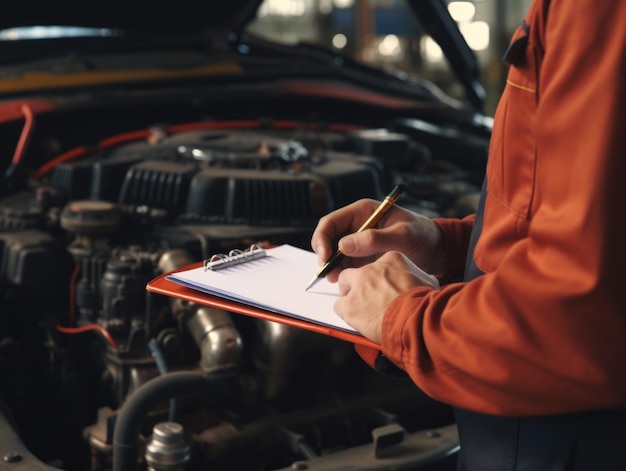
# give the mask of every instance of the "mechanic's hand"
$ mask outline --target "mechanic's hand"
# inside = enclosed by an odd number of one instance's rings
[[[400,251],[414,263],[428,273],[439,274],[445,269],[445,256],[441,233],[438,227],[430,218],[394,205],[378,223],[378,227],[355,233],[381,203],[372,199],[363,199],[334,211],[321,218],[312,236],[311,245],[322,265],[334,254],[336,243],[345,256],[342,261],[342,266],[328,274],[327,279],[332,282],[336,282],[341,268],[362,266],[375,260],[383,253],[390,251]]]
[[[334,306],[335,312],[350,325],[366,337],[377,343],[381,342],[382,321],[386,310],[390,303],[399,295],[417,286],[426,286],[439,290],[439,281],[433,276],[428,274],[416,266],[405,256],[399,252],[387,252],[374,262],[356,269],[344,269],[338,276],[339,297]]]

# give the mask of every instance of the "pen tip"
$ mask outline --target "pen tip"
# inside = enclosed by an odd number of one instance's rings
[[[307,291],[318,282],[320,278],[316,276],[310,282],[305,289],[305,291]]]

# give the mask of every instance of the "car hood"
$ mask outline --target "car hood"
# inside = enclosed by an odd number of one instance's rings
[[[110,2],[86,2],[82,0],[66,0],[55,2],[40,0],[23,0],[14,3],[0,15],[0,30],[32,26],[66,26],[96,28],[125,31],[119,41],[120,47],[141,46],[173,45],[172,38],[182,43],[192,38],[203,41],[208,37],[227,37],[227,43],[240,36],[246,25],[254,19],[263,0],[230,0],[226,2],[190,0],[179,0],[165,9],[160,3],[135,2],[130,6],[117,0]],[[468,46],[442,0],[407,0],[408,5],[427,33],[438,43],[465,92],[468,104],[476,110],[482,110],[486,93],[480,82],[478,64],[472,50]],[[69,52],[76,52],[78,43],[83,55],[88,53],[93,42],[97,51],[102,44],[96,39],[80,37],[67,43],[62,40],[48,41],[45,45],[23,41],[18,44],[1,44],[0,60],[5,78],[20,80],[19,90],[24,88],[20,76],[32,72],[32,64],[25,68],[9,69],[5,68],[29,60],[34,61],[48,57],[57,66],[66,67],[55,56]],[[306,46],[298,48],[298,55],[311,57],[320,55]],[[337,61],[336,53],[325,54],[327,61]],[[107,46],[113,46],[117,43],[107,38]],[[45,60],[41,67],[49,71],[49,65]],[[7,84],[9,91],[17,88],[11,84]],[[50,84],[49,77],[44,77],[43,82]],[[342,59],[345,69],[349,68],[348,63]],[[163,53],[159,53],[160,61],[164,58]],[[213,41],[214,46],[221,43]],[[138,58],[138,65],[143,62]],[[274,47],[272,54],[278,50]]]
[[[226,28],[230,30],[239,30],[252,18],[262,0],[242,0],[216,1],[180,0],[165,7],[157,2],[133,2],[131,6],[126,2],[87,2],[83,0],[66,0],[58,2],[26,0],[12,3],[11,8],[5,8],[0,17],[0,29],[24,26],[74,26],[95,27],[159,32],[165,34],[177,32],[187,32],[219,28]]]

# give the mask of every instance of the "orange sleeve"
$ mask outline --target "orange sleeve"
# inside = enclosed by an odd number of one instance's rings
[[[539,52],[543,54],[536,82],[525,83],[523,76],[511,77],[496,115],[491,145],[527,157],[530,164],[512,174],[491,148],[485,220],[475,259],[486,274],[469,282],[450,284],[436,291],[421,287],[398,297],[386,311],[382,328],[382,350],[385,356],[407,372],[419,388],[436,399],[471,410],[498,415],[534,415],[626,406],[626,306],[623,282],[626,263],[626,195],[626,1],[552,0],[547,16],[541,7],[530,25]],[[521,127],[495,132],[511,116],[528,129],[515,133]],[[523,104],[514,94],[533,97]],[[512,215],[510,222],[494,215]],[[511,234],[500,237],[508,224]]]
[[[475,213],[460,219],[448,218],[434,218],[433,220],[438,226],[441,231],[444,245],[447,257],[445,272],[437,275],[442,284],[454,279],[462,278],[465,265],[470,238],[475,218]]]

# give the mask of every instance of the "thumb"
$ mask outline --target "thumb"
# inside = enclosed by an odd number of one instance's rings
[[[350,256],[354,256],[358,249],[357,250],[358,245],[356,239],[358,234],[353,234],[342,237],[339,241],[338,246],[339,250],[346,255]]]
[[[367,257],[376,254],[380,251],[380,247],[376,244],[374,238],[372,238],[373,230],[367,230],[365,231],[359,232],[347,235],[340,239],[338,246],[342,253],[351,257]]]

